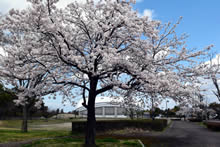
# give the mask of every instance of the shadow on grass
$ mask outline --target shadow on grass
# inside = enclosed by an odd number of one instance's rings
[[[72,146],[77,147],[83,147],[84,145],[84,139],[78,139],[72,138],[68,137],[70,138],[65,138],[49,139],[34,141],[33,143],[24,145],[21,147],[68,147]],[[110,138],[106,138],[104,139],[97,139],[96,142],[96,146],[99,147],[122,147],[120,146],[127,147],[141,147],[141,144],[136,140],[122,140]]]

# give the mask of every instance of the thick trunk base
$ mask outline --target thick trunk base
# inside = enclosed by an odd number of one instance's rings
[[[22,126],[21,131],[25,133],[28,132],[27,124],[27,120],[23,120],[22,122]]]
[[[28,116],[27,111],[27,106],[25,106],[27,105],[23,106],[23,117],[21,131],[24,132],[28,132],[28,123],[27,120],[28,122],[27,117],[28,117],[27,114]]]
[[[96,130],[96,126],[95,109],[95,101],[97,93],[96,94],[96,89],[98,81],[98,78],[91,78],[90,76],[90,89],[89,93],[88,104],[86,108],[87,108],[87,124],[86,128],[85,145],[87,147],[91,147],[96,146],[95,143]]]
[[[95,116],[92,118],[88,118],[87,121],[86,131],[85,146],[87,147],[91,147],[95,146],[95,142],[96,130],[96,121]]]

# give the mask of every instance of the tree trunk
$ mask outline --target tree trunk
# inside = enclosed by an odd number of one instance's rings
[[[133,120],[134,118],[134,113],[132,109],[130,109],[130,119]]]
[[[91,147],[95,146],[96,127],[95,109],[95,105],[96,91],[97,84],[98,80],[96,79],[91,79],[90,82],[90,88],[88,101],[87,112],[88,112],[87,115],[87,124],[86,128],[85,145],[87,147]]]
[[[95,142],[96,128],[96,124],[95,111],[95,107],[93,106],[89,106],[87,110],[88,110],[87,119],[86,135],[86,146],[91,147],[91,146],[95,146]]]
[[[155,120],[155,116],[153,115],[155,115],[153,109],[152,112],[152,120]]]
[[[27,107],[25,104],[23,107],[23,116],[22,125],[22,129],[21,127],[22,132],[27,132],[28,131],[27,118],[28,117],[27,114],[28,116],[27,111]]]
[[[154,95],[151,96],[152,104],[152,120],[155,120],[154,114],[155,116],[154,112],[154,108],[155,110],[154,105]]]

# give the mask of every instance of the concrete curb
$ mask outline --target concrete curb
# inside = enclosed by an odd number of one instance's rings
[[[143,141],[139,140],[137,141],[142,145],[140,146],[145,147],[145,145],[141,142]]]

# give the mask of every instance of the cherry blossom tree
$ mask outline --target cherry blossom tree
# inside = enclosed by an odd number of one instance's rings
[[[33,59],[30,53],[26,52],[24,42],[29,41],[22,38],[27,36],[15,31],[11,34],[5,36],[5,39],[10,40],[10,43],[4,41],[1,45],[4,52],[0,57],[0,72],[1,80],[8,85],[12,86],[18,99],[14,100],[17,105],[21,105],[23,109],[23,120],[21,130],[26,133],[28,130],[27,122],[28,118],[27,119],[29,107],[30,105],[31,107],[33,102],[37,108],[41,108],[40,107],[42,103],[43,96],[56,92],[60,89],[57,85],[56,87],[52,85],[54,82],[53,78],[50,75],[48,70],[41,66],[37,61]]]
[[[79,3],[75,2],[71,3],[64,9],[60,9],[56,7],[57,0],[27,0],[32,4],[29,8],[21,11],[13,10],[0,23],[0,29],[5,30],[11,35],[16,32],[21,35],[24,42],[15,42],[17,48],[24,50],[25,54],[32,56],[31,60],[35,61],[34,67],[41,67],[43,70],[36,70],[40,73],[46,71],[54,80],[53,84],[63,86],[62,91],[64,96],[69,96],[74,89],[79,89],[84,100],[83,104],[88,110],[85,144],[90,145],[95,145],[95,129],[96,125],[95,110],[95,104],[96,96],[112,90],[121,93],[128,90],[132,90],[144,93],[155,93],[161,95],[161,97],[169,96],[175,100],[189,100],[186,96],[192,94],[193,84],[186,86],[187,82],[193,83],[198,75],[204,74],[203,70],[197,67],[197,57],[205,56],[210,47],[200,50],[190,50],[186,48],[185,41],[186,35],[178,37],[175,32],[176,24],[172,25],[170,24],[164,25],[157,21],[151,20],[147,17],[138,15],[138,12],[133,10],[132,5],[136,1],[116,0],[101,0],[96,3],[92,0],[89,0],[85,3]],[[11,40],[16,39],[16,36],[10,38]],[[34,74],[36,71],[27,73]],[[88,96],[88,101],[85,100]]]
[[[124,114],[130,117],[130,119],[132,119],[133,120],[136,116],[137,120],[139,115],[144,109],[145,105],[145,103],[142,98],[140,98],[133,96],[129,95],[129,96],[123,98],[119,98],[122,100],[119,101],[116,96],[115,100],[116,99],[117,100],[116,104],[119,104],[123,109],[124,107]]]
[[[220,57],[218,54],[216,57],[211,59],[209,63],[211,68],[212,72],[210,76],[210,77],[215,88],[216,89],[212,91],[215,96],[216,96],[219,101],[220,101],[220,94],[219,79],[219,61],[220,63],[219,57]]]

